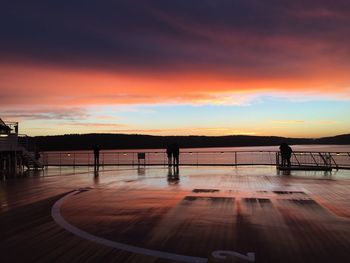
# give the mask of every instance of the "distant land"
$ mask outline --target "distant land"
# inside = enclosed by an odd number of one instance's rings
[[[40,151],[53,151],[76,150],[85,150],[92,149],[94,145],[98,145],[102,149],[155,149],[164,148],[170,143],[177,142],[181,148],[195,148],[218,147],[256,146],[267,146],[278,145],[284,142],[292,145],[299,144],[335,144],[339,145],[350,144],[350,134],[338,135],[338,136],[318,138],[313,139],[307,138],[289,138],[273,136],[249,136],[243,135],[221,136],[163,136],[141,135],[113,134],[69,134],[71,135],[43,136],[30,137],[30,141],[36,145]]]

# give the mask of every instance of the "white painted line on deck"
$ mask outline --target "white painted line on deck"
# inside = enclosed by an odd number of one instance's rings
[[[204,258],[188,256],[165,252],[156,250],[147,249],[130,245],[117,242],[93,235],[74,226],[66,221],[63,217],[60,212],[62,204],[68,199],[72,196],[76,194],[81,191],[73,191],[60,199],[52,206],[51,214],[56,223],[66,230],[84,239],[103,245],[117,249],[127,251],[133,253],[145,255],[160,258],[179,261],[183,262],[196,263],[206,263],[209,259]]]
[[[247,255],[244,255],[234,251],[230,251],[218,250],[219,251],[214,251],[212,254],[213,257],[217,259],[224,260],[228,257],[231,256],[235,257],[251,262],[255,262],[255,253],[251,252],[248,252]]]
[[[51,210],[51,215],[56,223],[66,230],[81,238],[106,246],[117,249],[133,253],[145,255],[158,258],[166,259],[183,262],[196,263],[207,263],[209,259],[205,258],[182,255],[155,250],[143,248],[122,243],[113,241],[100,237],[91,234],[74,226],[65,220],[61,214],[60,210],[63,203],[72,196],[85,190],[80,190],[76,190],[68,194],[56,201]],[[212,255],[218,259],[225,259],[227,255],[233,255],[242,259],[245,259],[249,261],[255,261],[254,253],[248,253],[247,257],[236,252],[232,251],[214,251]]]

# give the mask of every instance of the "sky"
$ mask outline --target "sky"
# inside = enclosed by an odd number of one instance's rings
[[[0,118],[6,121],[19,121],[21,133],[34,136],[79,133],[119,133],[165,135],[265,135],[315,138],[350,133],[350,0],[295,0],[291,1],[275,0],[153,0],[125,1],[87,0],[33,1],[1,0],[0,17]]]

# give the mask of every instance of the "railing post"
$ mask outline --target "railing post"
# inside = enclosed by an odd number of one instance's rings
[[[319,166],[318,162],[317,162],[312,153],[311,151],[310,154],[314,161],[317,167],[318,166]]]
[[[300,165],[300,163],[295,153],[293,151],[293,156],[294,156],[298,164],[299,167]]]
[[[237,166],[237,152],[235,150],[234,155],[235,159],[234,157],[235,160],[235,166]]]
[[[328,159],[329,159],[329,155],[328,157],[326,152],[325,155],[325,157],[323,156],[321,152],[319,152],[319,154],[324,163],[325,166],[328,167],[330,166]]]
[[[332,161],[334,162],[336,169],[338,169],[338,166],[336,162],[331,154],[332,153],[328,153],[330,156]]]
[[[329,153],[328,152],[328,156],[326,153],[326,163],[327,167],[331,167],[331,157]]]

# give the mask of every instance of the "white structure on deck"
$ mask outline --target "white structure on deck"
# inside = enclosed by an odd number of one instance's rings
[[[42,165],[39,160],[39,155],[34,151],[30,151],[28,136],[24,135],[18,135],[18,122],[5,122],[0,119],[0,171],[5,171],[16,172],[19,170],[23,171],[25,167],[28,169],[35,169],[42,168]]]

